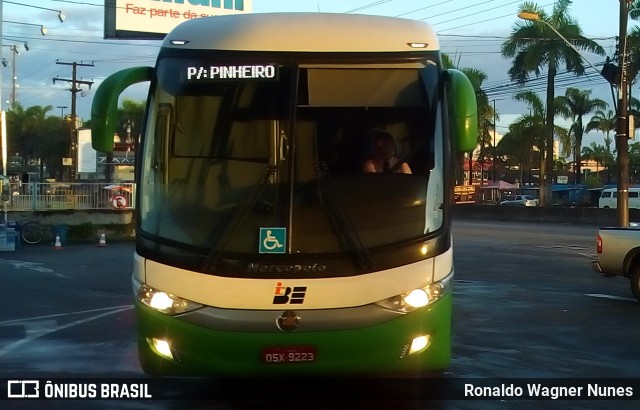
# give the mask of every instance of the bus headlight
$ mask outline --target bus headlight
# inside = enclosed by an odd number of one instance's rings
[[[429,305],[441,298],[444,294],[450,290],[450,280],[453,275],[449,275],[441,281],[430,284],[423,288],[418,288],[399,295],[394,296],[375,303],[380,306],[388,309],[404,313],[407,313],[412,311]]]
[[[162,313],[170,315],[176,315],[200,308],[202,305],[153,288],[134,279],[133,281],[134,291],[138,300],[148,306]]]

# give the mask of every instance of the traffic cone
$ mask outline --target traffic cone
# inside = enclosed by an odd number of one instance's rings
[[[54,249],[58,250],[62,249],[62,247],[61,240],[59,235],[56,235],[54,246]]]
[[[103,232],[101,235],[97,246],[100,247],[106,247],[106,236]]]

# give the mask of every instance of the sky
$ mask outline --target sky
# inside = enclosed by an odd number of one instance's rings
[[[37,105],[54,107],[49,115],[69,114],[71,105],[70,83],[63,80],[72,78],[72,62],[83,64],[77,67],[77,79],[88,82],[93,82],[92,86],[82,85],[83,91],[77,94],[77,114],[88,121],[93,93],[103,78],[116,71],[132,66],[153,65],[160,46],[160,41],[104,39],[104,0],[0,0],[3,8],[2,29],[2,56],[9,66],[2,68],[2,107],[7,109],[12,87],[12,63],[15,58],[16,74],[16,100],[26,107]],[[500,47],[519,20],[516,15],[522,1],[503,0],[253,0],[253,12],[322,12],[370,14],[402,17],[430,22],[440,38],[442,51],[454,56],[460,67],[476,67],[488,74],[484,87],[499,113],[498,134],[504,134],[509,124],[528,110],[525,106],[513,100],[512,95],[520,89],[510,81],[507,72],[512,62],[500,56]],[[579,22],[585,36],[599,42],[609,56],[613,56],[619,28],[619,0],[574,0],[569,13]],[[587,76],[580,78],[565,74],[558,77],[556,95],[562,95],[569,86],[592,90],[592,96],[600,98],[613,107],[612,89],[593,68],[587,67]],[[145,99],[146,85],[138,85],[126,91],[124,95],[137,100]],[[583,57],[599,69],[605,57],[585,53]],[[530,87],[543,94],[545,79],[531,81]],[[602,136],[592,133],[585,137],[585,146],[592,141],[602,144]],[[553,0],[540,0],[535,2],[551,14]],[[154,0],[130,0],[135,4],[147,5]],[[58,20],[58,10],[65,15],[64,23]],[[40,24],[47,28],[47,35],[41,35]],[[630,20],[629,28],[640,23]],[[640,89],[636,86],[632,93],[637,93]],[[29,51],[23,46],[26,41]]]

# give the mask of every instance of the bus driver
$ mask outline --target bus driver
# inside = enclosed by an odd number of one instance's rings
[[[412,173],[410,167],[406,162],[396,165],[399,160],[395,155],[395,142],[392,135],[388,132],[384,131],[379,131],[374,138],[374,154],[372,158],[365,161],[363,165],[363,172],[368,173],[383,173],[392,172],[410,174]]]

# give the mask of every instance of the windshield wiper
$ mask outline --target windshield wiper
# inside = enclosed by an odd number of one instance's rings
[[[247,197],[243,202],[231,220],[222,234],[217,237],[203,265],[203,270],[206,272],[214,270],[221,257],[223,249],[242,222],[248,213],[253,207],[264,191],[270,178],[276,171],[276,166],[268,166],[261,174],[256,183]]]
[[[372,268],[374,263],[358,232],[339,198],[328,186],[330,182],[326,172],[322,172],[318,180],[318,185],[320,190],[319,201],[334,226],[346,249],[350,250],[358,267],[362,269],[367,268]]]

